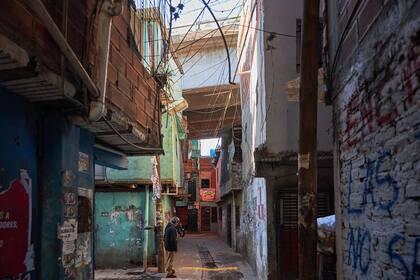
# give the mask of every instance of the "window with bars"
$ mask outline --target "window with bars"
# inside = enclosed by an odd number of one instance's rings
[[[297,193],[280,193],[280,223],[283,229],[293,229],[297,228],[298,212],[298,198]],[[318,193],[318,200],[317,204],[318,210],[318,217],[322,217],[330,215],[333,213],[333,207],[330,198],[329,193],[325,192],[320,192],[322,193]]]

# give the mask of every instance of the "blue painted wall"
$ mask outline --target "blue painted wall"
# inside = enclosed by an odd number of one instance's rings
[[[42,157],[42,181],[41,188],[42,218],[41,227],[42,239],[41,248],[42,254],[40,267],[41,271],[41,279],[92,279],[93,275],[93,199],[94,177],[93,136],[87,132],[72,124],[61,114],[45,116],[42,123],[43,144]],[[65,249],[66,245],[63,239],[59,238],[58,228],[71,221],[78,223],[77,231],[72,233],[75,237],[75,241],[70,241],[70,247],[74,246],[74,250]],[[75,196],[75,201],[66,202],[66,194]],[[85,166],[81,167],[84,161]]]

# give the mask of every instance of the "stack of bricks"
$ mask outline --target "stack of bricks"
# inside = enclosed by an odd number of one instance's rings
[[[338,260],[342,265],[342,271],[337,271],[346,279],[417,279],[420,275],[420,132],[419,87],[420,69],[420,1],[387,1],[371,0],[367,1],[341,0],[336,14],[337,22],[327,23],[332,28],[337,28],[341,31],[332,37],[333,45],[337,46],[342,32],[347,25],[349,33],[344,38],[333,78],[334,84],[333,96],[335,139],[340,162],[338,166],[339,179],[336,183],[339,211],[337,218]],[[330,59],[334,57],[336,49],[330,49]]]

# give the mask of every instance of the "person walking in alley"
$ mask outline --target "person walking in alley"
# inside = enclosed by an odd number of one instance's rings
[[[165,229],[164,236],[164,242],[165,248],[167,252],[167,270],[166,268],[167,274],[166,278],[176,278],[175,274],[175,270],[173,268],[173,262],[175,254],[177,251],[177,227],[180,223],[180,219],[177,217],[173,217],[166,227]]]

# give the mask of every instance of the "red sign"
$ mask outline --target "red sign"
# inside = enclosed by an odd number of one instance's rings
[[[33,270],[33,254],[31,248],[30,234],[31,214],[31,183],[26,171],[21,171],[22,180],[17,179],[13,181],[8,189],[0,193],[0,278],[13,276],[12,278],[20,279],[20,275],[28,271]]]
[[[215,196],[216,194],[215,189],[200,189],[200,195],[201,201],[213,201],[215,200]]]

